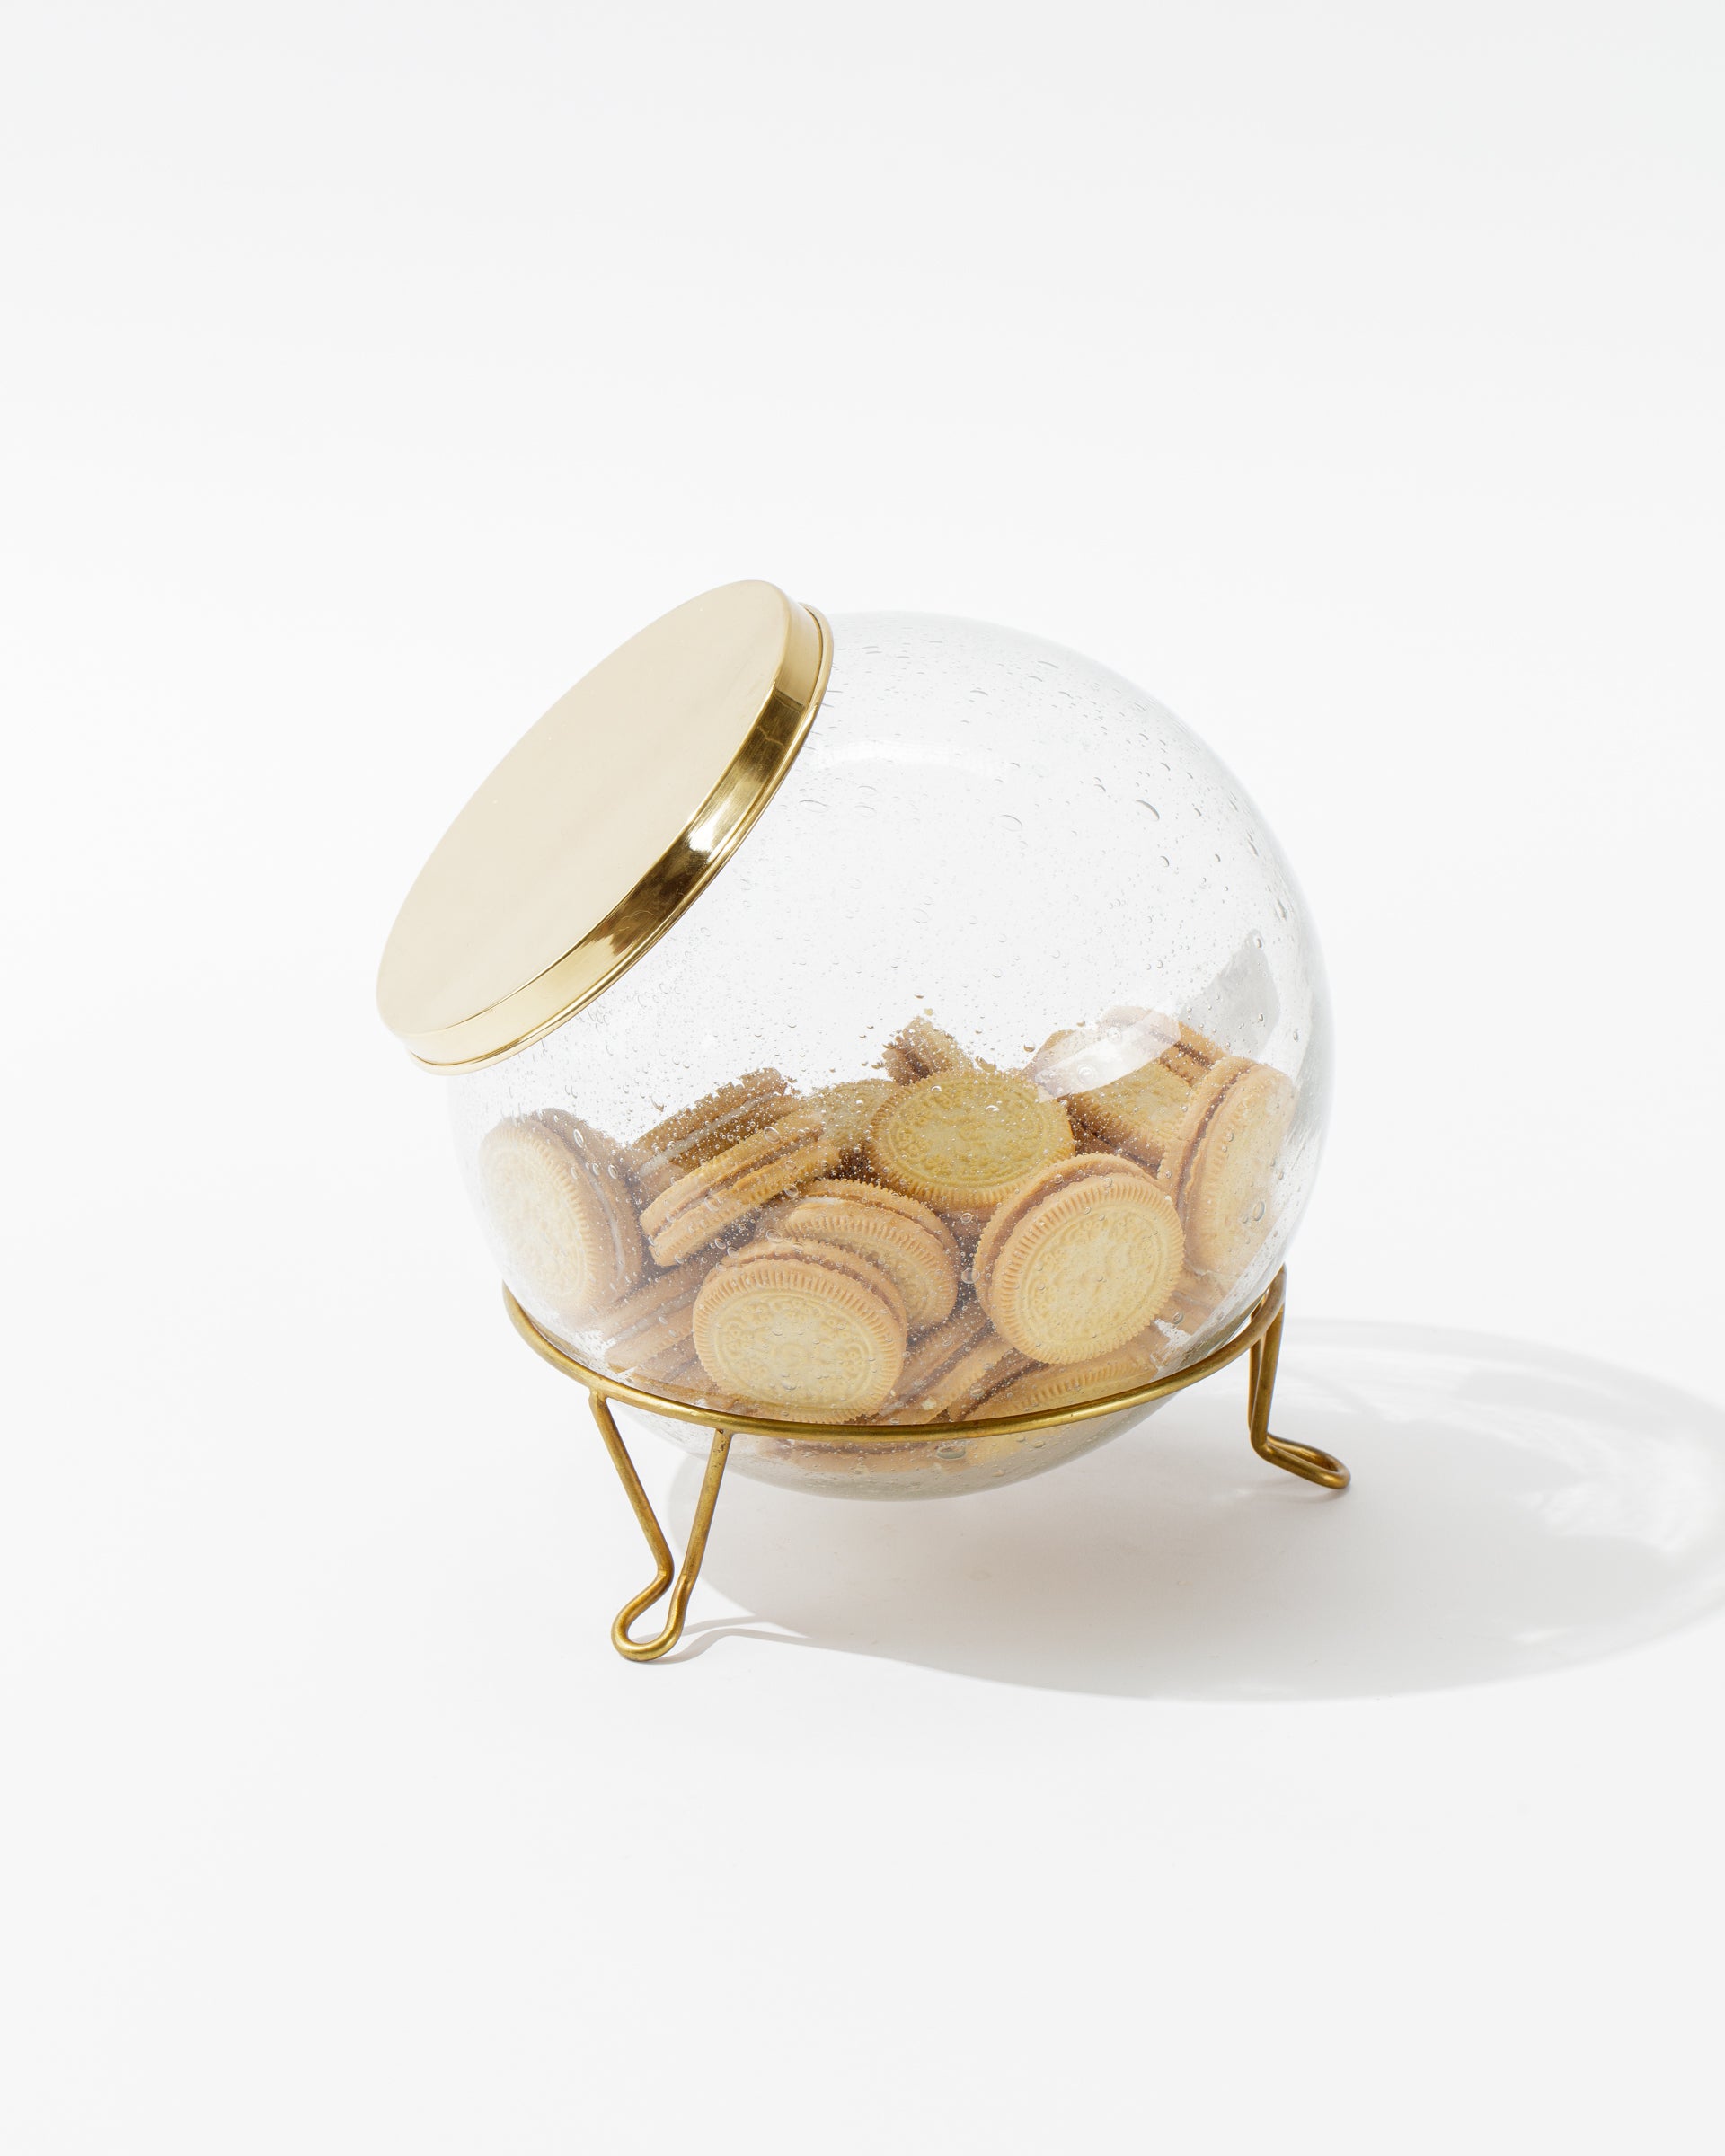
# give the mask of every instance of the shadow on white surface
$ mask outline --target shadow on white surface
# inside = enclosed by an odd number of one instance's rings
[[[1010,1683],[1131,1696],[1253,1701],[1397,1693],[1535,1674],[1649,1642],[1725,1603],[1725,1412],[1657,1382],[1586,1358],[1510,1340],[1413,1327],[1290,1322],[1273,1423],[1278,1434],[1334,1450],[1354,1469],[1353,1488],[1332,1497],[1258,1462],[1244,1436],[1243,1381],[1227,1377],[1186,1395],[1111,1444],[1044,1477],[977,1497],[912,1504],[811,1499],[730,1477],[722,1492],[703,1580],[756,1616],[702,1622],[699,1588],[681,1660],[735,1639],[888,1657]],[[694,1462],[678,1468],[669,1507],[681,1542],[700,1479]]]

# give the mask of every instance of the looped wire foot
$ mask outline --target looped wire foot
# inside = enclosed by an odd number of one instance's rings
[[[1269,1428],[1285,1314],[1279,1305],[1261,1340],[1253,1344],[1250,1353],[1248,1404],[1250,1436],[1253,1449],[1261,1458],[1290,1473],[1332,1490],[1344,1490],[1351,1481],[1350,1470],[1328,1452],[1275,1437]]]
[[[731,1439],[730,1430],[715,1430],[680,1573],[604,1395],[596,1391],[590,1395],[592,1409],[602,1437],[654,1558],[656,1570],[653,1581],[623,1607],[613,1622],[610,1638],[616,1651],[629,1660],[641,1663],[659,1658],[674,1648],[682,1635],[688,1602],[700,1570]],[[652,1639],[636,1640],[630,1635],[632,1623],[667,1592],[672,1589],[663,1628]]]

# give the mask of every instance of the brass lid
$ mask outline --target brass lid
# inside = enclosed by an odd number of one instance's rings
[[[727,585],[679,606],[625,643],[554,703],[494,770],[447,832],[413,885],[392,930],[380,967],[377,997],[381,1017],[424,1065],[448,1072],[495,1062],[540,1038],[598,994],[654,943],[722,867],[771,799],[800,750],[827,683],[833,640],[823,618],[764,581]]]

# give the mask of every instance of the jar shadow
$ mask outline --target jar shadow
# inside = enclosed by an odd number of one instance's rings
[[[1231,1374],[1185,1394],[1121,1437],[1046,1476],[979,1495],[917,1504],[813,1499],[732,1476],[722,1489],[703,1577],[753,1616],[692,1623],[677,1659],[693,1658],[730,1636],[899,1660],[997,1682],[1101,1694],[1243,1701],[1397,1694],[1530,1676],[1632,1648],[1702,1618],[1725,1603],[1725,1412],[1658,1381],[1587,1358],[1510,1339],[1410,1326],[1290,1321],[1273,1419],[1278,1434],[1331,1449],[1352,1466],[1354,1487],[1338,1497],[1291,1479],[1255,1458],[1244,1435],[1243,1381]],[[678,1467],[668,1508],[679,1534],[686,1533],[701,1474],[693,1461]]]

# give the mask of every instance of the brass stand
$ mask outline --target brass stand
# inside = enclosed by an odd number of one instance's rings
[[[655,1578],[620,1611],[610,1630],[618,1654],[636,1663],[667,1655],[682,1636],[687,1604],[701,1568],[732,1436],[739,1431],[819,1444],[901,1445],[913,1435],[914,1426],[802,1424],[733,1414],[716,1423],[710,1410],[624,1383],[579,1363],[540,1331],[506,1288],[505,1307],[518,1331],[544,1360],[587,1386],[595,1419],[655,1560]],[[1327,1452],[1276,1437],[1269,1427],[1283,1329],[1286,1282],[1284,1268],[1226,1343],[1180,1371],[1105,1398],[1022,1416],[991,1418],[975,1427],[996,1436],[1040,1432],[1141,1407],[1193,1385],[1249,1353],[1248,1431],[1254,1452],[1269,1463],[1333,1491],[1345,1490],[1350,1479],[1348,1468]],[[615,1399],[668,1418],[712,1428],[712,1440],[680,1572],[610,1410]],[[670,1588],[665,1623],[658,1636],[641,1642],[631,1638],[630,1626]],[[952,1426],[929,1426],[947,1440]]]

